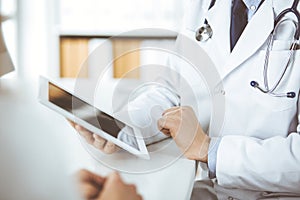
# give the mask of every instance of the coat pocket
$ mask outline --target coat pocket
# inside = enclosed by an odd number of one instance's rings
[[[276,50],[270,51],[270,55],[269,55],[267,72],[268,73],[264,74],[264,70],[266,59],[266,50],[260,50],[260,51],[253,67],[257,72],[255,81],[257,81],[262,88],[266,90],[265,81],[267,79],[268,88],[271,89],[275,86],[280,78],[282,78],[280,82],[276,88],[273,93],[276,95],[281,94],[285,94],[289,92],[293,92],[297,94],[295,98],[279,97],[273,96],[269,94],[263,93],[257,89],[252,89],[252,100],[256,102],[263,107],[268,108],[274,111],[281,111],[289,109],[295,107],[297,102],[300,86],[300,50],[296,50],[294,57],[291,58],[291,64],[285,69],[289,61],[290,50]]]

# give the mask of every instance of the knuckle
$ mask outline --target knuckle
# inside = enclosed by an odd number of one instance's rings
[[[158,123],[159,127],[164,127],[165,125],[165,119],[161,118],[158,120]]]
[[[108,148],[110,147],[105,146],[103,150],[104,153],[109,154],[110,154],[114,153],[114,149],[112,148]]]
[[[116,152],[120,150],[121,148],[119,146],[115,145],[115,147],[114,151]]]
[[[88,137],[92,137],[92,133],[86,130],[82,130],[77,132],[81,133],[80,134]]]
[[[84,174],[85,173],[85,169],[80,169],[77,173],[80,175]]]
[[[97,141],[107,141],[104,139],[100,136],[94,133],[93,136]]]
[[[107,148],[113,148],[115,146],[114,143],[108,141],[106,145]]]
[[[85,178],[83,177],[87,176],[88,172],[86,169],[80,169],[77,173],[80,178]]]
[[[161,125],[160,118],[157,122],[158,129],[159,128],[161,128]]]
[[[94,143],[94,139],[92,137],[84,136],[83,137],[84,139],[88,144],[93,145]]]
[[[98,143],[95,143],[94,141],[93,145],[95,148],[101,151],[103,151],[103,145],[102,145]]]
[[[108,149],[104,147],[102,150],[105,154],[110,154],[108,150],[106,150]]]
[[[85,129],[81,126],[77,124],[75,126],[76,130],[80,131],[84,131]]]
[[[106,141],[105,140],[101,141],[95,139],[95,144],[97,144],[97,145],[102,147],[103,148],[104,148]]]
[[[110,177],[112,181],[113,182],[117,184],[124,184],[120,176],[117,172],[115,172],[111,174]]]
[[[131,184],[128,185],[128,186],[130,189],[131,190],[135,192],[137,191],[135,190],[137,190],[135,185]]]
[[[112,152],[108,150],[105,149],[103,150],[105,154],[112,154]]]

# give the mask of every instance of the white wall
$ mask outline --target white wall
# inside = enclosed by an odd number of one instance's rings
[[[55,1],[39,0],[18,0],[18,10],[17,14],[18,24],[18,42],[19,46],[18,50],[19,70],[19,75],[22,77],[28,77],[33,78],[40,74],[58,74],[57,50],[58,40],[55,36],[56,32],[55,31],[56,18],[55,9]]]

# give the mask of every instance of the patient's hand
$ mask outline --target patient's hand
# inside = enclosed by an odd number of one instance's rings
[[[115,144],[104,139],[98,135],[89,131],[83,127],[69,120],[68,120],[72,127],[74,127],[79,134],[85,139],[87,143],[93,146],[103,152],[107,154],[111,154],[119,150],[119,147],[115,145]]]
[[[94,199],[101,195],[100,194],[104,185],[105,179],[105,178],[95,174],[87,170],[82,169],[75,174],[76,182],[77,186],[78,185],[79,192],[82,197],[87,200],[90,199]]]
[[[115,172],[108,176],[103,188],[103,190],[100,195],[100,198],[96,199],[98,200],[142,200],[142,196],[138,194],[135,185],[129,184],[124,183],[119,174]]]
[[[78,187],[79,185],[79,190],[82,196],[86,200],[112,200],[110,199],[117,200],[142,200],[142,197],[138,194],[135,186],[133,185],[124,183],[121,178],[119,174],[115,172],[111,174],[105,178],[86,170],[80,170],[76,175],[77,181]]]

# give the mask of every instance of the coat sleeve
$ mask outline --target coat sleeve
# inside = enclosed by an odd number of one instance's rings
[[[180,80],[178,68],[173,65],[170,57],[169,56],[166,66],[160,68],[160,73],[152,76],[151,77],[154,81],[147,84],[141,85],[140,92],[134,99],[129,100],[127,105],[121,109],[121,113],[128,113],[130,123],[134,125],[140,129],[143,135],[144,140],[146,144],[152,144],[168,137],[162,133],[158,130],[157,123],[158,119],[161,118],[163,112],[167,109],[171,107],[180,105],[180,99],[179,92],[178,88],[180,88]],[[126,143],[134,145],[131,141],[132,138],[127,135],[129,134],[122,134],[123,139]],[[178,73],[173,73],[176,71]],[[125,138],[128,136],[130,138]]]
[[[300,103],[298,98],[298,115],[297,113],[298,122],[297,131],[291,133],[286,137],[280,137],[278,136],[263,140],[258,139],[245,136],[224,136],[221,141],[218,150],[216,173],[218,184],[225,187],[247,189],[268,191],[275,192],[292,192],[299,193],[300,183]]]

